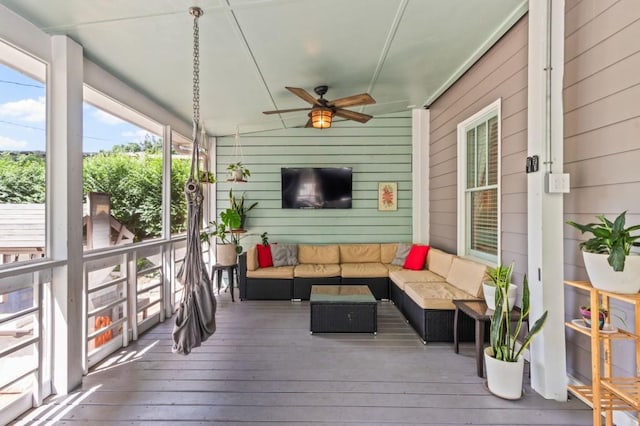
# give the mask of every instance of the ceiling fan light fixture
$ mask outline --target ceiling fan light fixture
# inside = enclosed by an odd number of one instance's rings
[[[311,111],[309,115],[311,119],[312,123],[312,127],[320,129],[330,128],[332,121],[333,113],[332,109],[325,107],[314,107]]]

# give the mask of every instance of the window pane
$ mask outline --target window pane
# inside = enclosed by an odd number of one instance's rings
[[[22,261],[43,257],[46,250],[45,246],[46,134],[46,84],[0,63],[0,264]],[[0,43],[0,56],[3,49],[12,49]],[[40,71],[44,74],[45,65],[39,64]]]
[[[187,218],[187,211],[184,187],[189,175],[192,149],[192,142],[182,137],[174,132],[172,136],[172,148],[171,153],[172,157],[171,164],[171,235],[180,234],[186,232]]]
[[[478,251],[492,255],[497,255],[498,227],[497,194],[497,189],[489,189],[471,193],[470,242],[469,249]]]
[[[488,122],[489,135],[488,146],[488,162],[489,160],[488,169],[488,185],[496,185],[498,180],[498,130],[497,117],[492,117]]]
[[[476,169],[475,165],[476,165],[475,155],[476,151],[475,142],[475,128],[474,128],[467,131],[467,188],[474,188],[476,185],[475,177]]]
[[[487,127],[485,122],[480,125],[476,128],[477,136],[477,150],[476,154],[477,174],[477,183],[476,187],[481,187],[486,185],[487,183],[486,175],[487,171],[487,161],[486,157],[487,153]]]
[[[134,125],[85,102],[83,117],[84,134],[83,139],[83,178],[85,230],[85,250],[147,240],[160,237],[162,230],[162,138],[144,129]]]

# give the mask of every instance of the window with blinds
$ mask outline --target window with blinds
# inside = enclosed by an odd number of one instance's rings
[[[499,101],[497,105],[466,121],[459,126],[459,142],[463,158],[459,158],[459,166],[464,169],[459,173],[460,195],[463,209],[459,213],[459,226],[463,227],[464,238],[461,242],[463,246],[459,251],[465,255],[483,259],[492,262],[498,262],[499,239],[499,107]]]

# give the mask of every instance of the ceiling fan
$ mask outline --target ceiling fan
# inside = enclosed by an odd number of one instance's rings
[[[323,97],[326,93],[328,89],[328,85],[322,85],[314,88],[314,92],[320,97],[316,99],[303,88],[287,87],[285,88],[313,106],[309,108],[300,108],[280,110],[264,111],[263,114],[278,114],[290,112],[310,110],[309,119],[304,127],[326,128],[330,127],[333,115],[347,119],[365,123],[371,119],[371,115],[360,113],[345,109],[343,107],[348,107],[372,104],[376,102],[369,94],[365,93],[350,96],[330,101]]]

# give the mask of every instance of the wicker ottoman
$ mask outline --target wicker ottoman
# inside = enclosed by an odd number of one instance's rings
[[[337,333],[341,332],[360,333],[377,333],[377,305],[376,300],[367,285],[314,285],[311,290],[310,301],[310,333]]]

